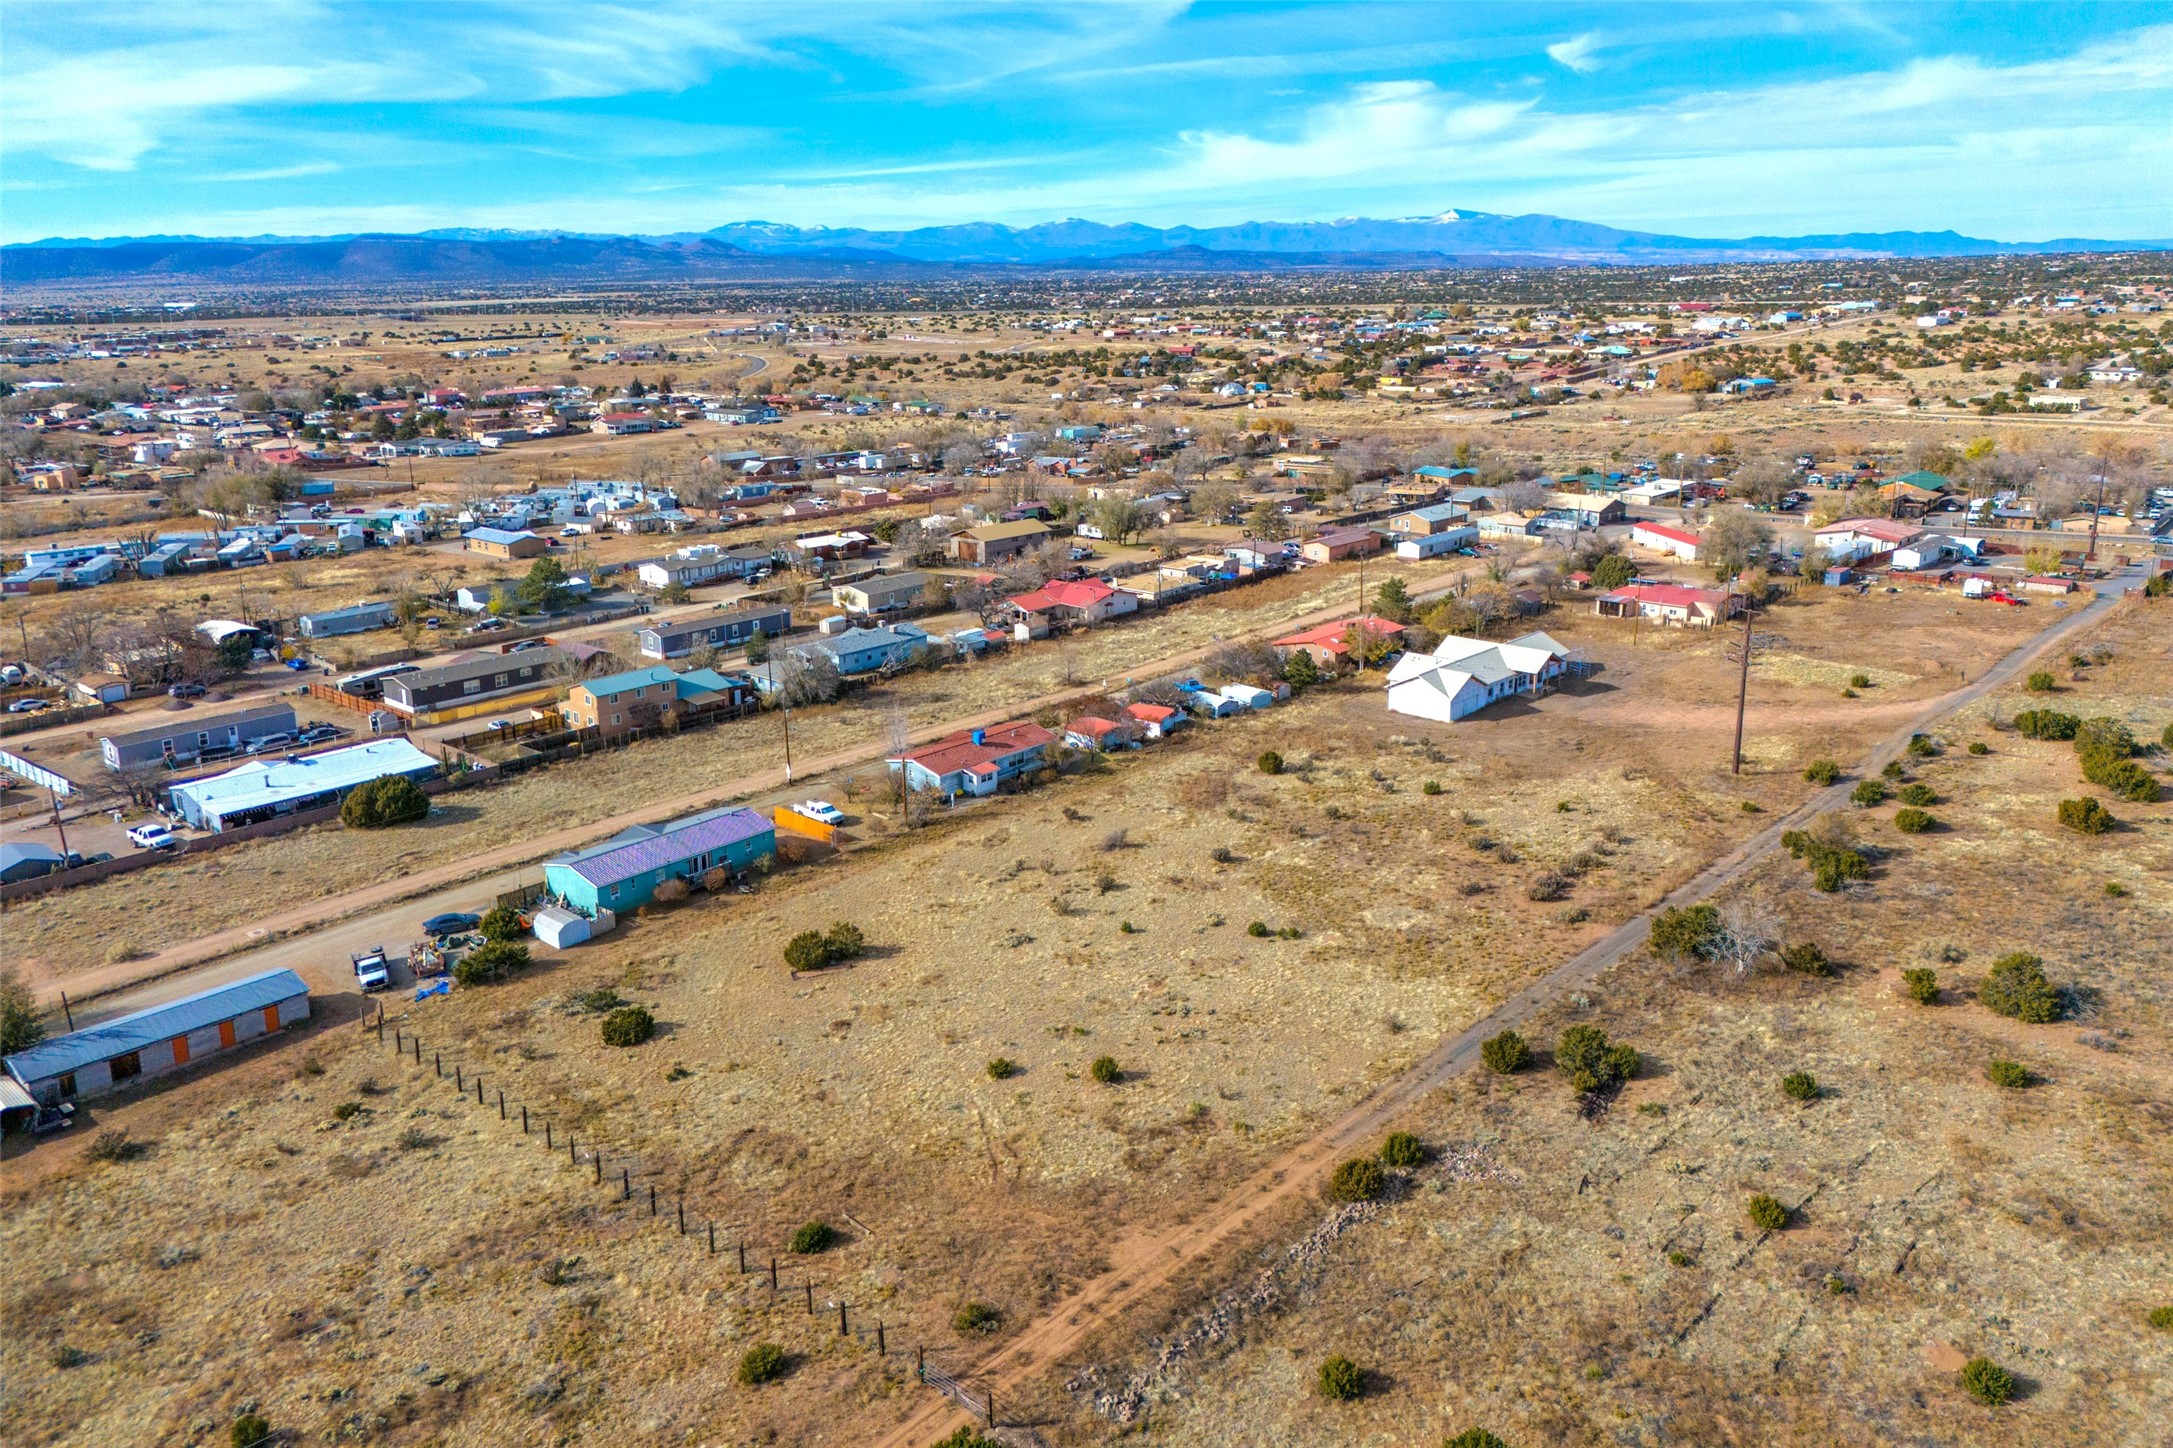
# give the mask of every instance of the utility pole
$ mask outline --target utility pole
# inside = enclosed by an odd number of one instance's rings
[[[1749,598],[1746,594],[1744,611],[1745,629],[1741,645],[1738,706],[1734,740],[1732,773],[1739,776],[1741,772],[1744,724],[1747,701],[1748,674],[1752,649],[1752,611]],[[1732,588],[1727,596],[1733,598]]]
[[[70,853],[59,808],[57,791],[49,787],[48,791],[54,823],[59,835],[61,852],[64,858]]]
[[[2095,506],[2092,514],[2088,546],[2085,559],[2085,563],[2094,563],[2096,558],[2099,523],[2102,513],[2107,479],[2102,463],[2098,476],[2098,487]]]

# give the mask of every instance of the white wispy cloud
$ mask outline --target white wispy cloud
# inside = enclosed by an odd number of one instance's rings
[[[1596,33],[1586,32],[1570,39],[1546,46],[1546,54],[1560,65],[1581,74],[1598,70],[1601,64],[1596,57],[1598,39]]]

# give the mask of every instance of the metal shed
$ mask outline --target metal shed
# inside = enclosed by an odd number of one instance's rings
[[[47,1104],[105,1094],[134,1080],[157,1075],[311,1017],[308,988],[295,972],[281,968],[105,1021],[41,1043],[6,1058],[6,1072],[37,1101]]]

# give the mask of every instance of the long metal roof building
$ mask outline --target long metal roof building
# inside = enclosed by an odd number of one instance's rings
[[[145,1075],[180,1064],[190,1053],[168,1051],[174,1041],[239,1020],[249,1023],[242,1038],[265,1033],[259,1022],[266,1010],[278,1010],[282,1025],[291,1017],[307,1017],[307,986],[293,970],[277,969],[104,1021],[37,1044],[5,1058],[6,1072],[42,1100],[40,1085],[71,1076],[83,1077],[84,1088],[106,1084],[105,1073],[98,1070],[119,1059],[159,1052],[160,1059],[140,1062]],[[194,1052],[203,1055],[216,1048],[208,1038]],[[284,1009],[299,998],[300,1010]],[[217,1045],[231,1044],[222,1035]]]

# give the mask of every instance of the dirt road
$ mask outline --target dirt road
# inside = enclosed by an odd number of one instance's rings
[[[64,986],[78,1024],[279,965],[293,966],[315,990],[351,988],[344,951],[382,943],[390,947],[415,935],[414,923],[436,912],[475,909],[534,874],[535,861],[605,839],[633,825],[671,818],[730,802],[774,796],[781,803],[789,782],[804,793],[809,781],[828,772],[867,765],[885,756],[889,745],[879,737],[854,749],[796,761],[791,782],[780,767],[749,773],[713,789],[654,802],[591,824],[519,839],[497,849],[255,919],[163,950],[143,959],[35,982],[42,1002],[56,1003]],[[1269,637],[1347,616],[1352,609],[1346,604],[1317,610],[1131,667],[1129,672],[1143,678],[1193,669],[1232,641]],[[1012,702],[1001,708],[945,721],[913,732],[915,746],[964,729],[983,727],[1103,693],[1100,681]],[[336,939],[315,937],[299,947],[264,948],[293,935],[352,920]],[[1440,595],[1455,584],[1451,573],[1411,590],[1415,600]],[[170,979],[187,971],[186,983]],[[198,970],[223,961],[216,971]]]
[[[1846,802],[1852,783],[1844,782],[1818,792],[1635,917],[1503,1002],[1491,1014],[1438,1045],[1406,1071],[1304,1142],[1266,1164],[1223,1197],[1178,1226],[1123,1238],[1108,1251],[1108,1269],[1030,1325],[990,1359],[956,1375],[962,1380],[995,1385],[999,1401],[1014,1397],[1022,1383],[1060,1365],[1087,1335],[1160,1292],[1219,1249],[1242,1238],[1267,1213],[1296,1197],[1311,1193],[1336,1161],[1371,1150],[1381,1134],[1429,1093],[1478,1063],[1482,1041],[1529,1020],[1544,1004],[1589,984],[1640,947],[1658,910],[1700,902],[1778,845],[1781,835]],[[2138,572],[2018,647],[1974,683],[1931,701],[1879,744],[1858,766],[1859,777],[1875,776],[1885,763],[1903,752],[1912,736],[2018,677],[2041,654],[2112,608],[2115,596],[2142,581]],[[874,1441],[877,1448],[919,1448],[970,1419],[949,1398],[930,1394],[919,1412]]]

